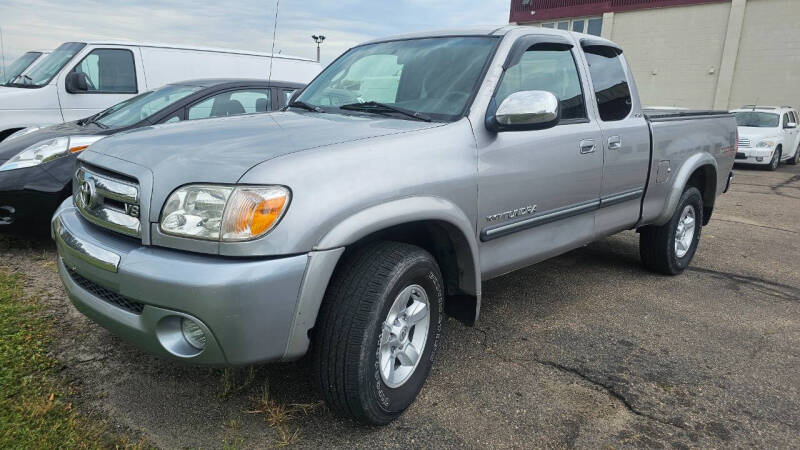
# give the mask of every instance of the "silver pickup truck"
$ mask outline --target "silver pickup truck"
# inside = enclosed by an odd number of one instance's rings
[[[685,269],[696,251],[702,227],[711,218],[716,198],[728,188],[737,144],[735,118],[724,112],[702,111],[644,112],[622,50],[611,42],[591,36],[547,29],[512,27],[410,35],[372,41],[350,49],[326,68],[283,112],[156,126],[116,135],[93,144],[80,156],[74,179],[74,194],[55,214],[51,228],[59,250],[58,270],[73,303],[85,315],[148,352],[194,364],[237,365],[296,359],[310,351],[315,381],[333,410],[364,423],[386,424],[409,406],[425,382],[440,343],[444,313],[471,324],[479,317],[482,281],[543,260],[623,230],[639,230],[643,265],[657,273],[676,275]]]

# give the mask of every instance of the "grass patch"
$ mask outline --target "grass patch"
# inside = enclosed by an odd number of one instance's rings
[[[69,388],[56,380],[57,361],[48,354],[47,349],[54,337],[54,323],[42,313],[40,306],[34,300],[26,298],[22,289],[21,277],[0,271],[0,448],[96,448],[145,447],[143,443],[131,444],[124,439],[111,436],[103,423],[80,415],[74,409],[69,399]]]

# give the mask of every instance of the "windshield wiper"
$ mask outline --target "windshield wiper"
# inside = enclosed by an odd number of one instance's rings
[[[429,116],[423,113],[395,106],[373,101],[367,101],[369,102],[346,104],[341,106],[338,108],[345,110],[350,110],[382,114],[386,112],[396,112],[413,119],[431,123],[432,120]]]
[[[308,110],[309,111],[321,113],[325,111],[324,110],[318,106],[312,105],[302,101],[293,101],[288,104],[289,107],[297,107]]]

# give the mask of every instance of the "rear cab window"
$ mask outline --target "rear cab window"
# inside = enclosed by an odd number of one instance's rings
[[[583,46],[589,67],[589,71],[601,120],[607,122],[623,120],[632,112],[632,100],[630,88],[620,50],[610,46],[595,45]]]

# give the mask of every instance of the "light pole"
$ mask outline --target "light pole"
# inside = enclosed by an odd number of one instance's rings
[[[320,53],[320,46],[322,43],[326,38],[325,36],[321,35],[312,35],[312,39],[314,40],[317,45],[317,62],[320,62],[321,58]]]

